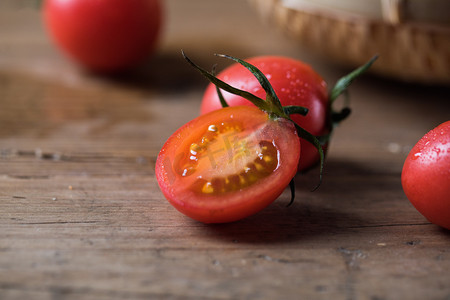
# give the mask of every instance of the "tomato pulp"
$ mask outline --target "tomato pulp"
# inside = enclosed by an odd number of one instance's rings
[[[330,130],[327,86],[324,80],[308,65],[300,61],[289,58],[277,56],[261,56],[248,59],[247,62],[253,65],[265,74],[283,106],[293,105],[306,107],[310,110],[306,116],[292,115],[291,119],[307,131],[316,136],[320,136],[328,134]],[[266,93],[254,75],[243,66],[239,64],[233,64],[218,74],[217,77],[230,85],[239,89],[247,91],[262,99],[266,99]],[[301,159],[299,162],[299,170],[304,170],[309,168],[316,164],[319,160],[319,155],[315,146],[301,139]],[[201,108],[201,113],[204,114],[222,108],[219,98],[217,94],[215,85],[209,84],[203,96]],[[233,106],[244,105],[253,106],[249,101],[237,95],[223,91],[223,95],[228,105]]]
[[[237,106],[217,110],[199,117],[189,122],[176,131],[167,141],[161,150],[156,163],[156,175],[160,188],[167,199],[177,210],[194,219],[206,223],[221,223],[235,221],[256,213],[274,201],[283,191],[295,175],[300,155],[300,144],[294,124],[286,119],[271,119],[268,114],[255,107]]]

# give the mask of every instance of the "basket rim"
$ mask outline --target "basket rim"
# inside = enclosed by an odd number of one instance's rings
[[[327,16],[343,20],[362,21],[379,22],[391,25],[413,25],[416,27],[420,27],[438,30],[450,31],[450,17],[443,20],[436,20],[432,22],[427,21],[422,18],[412,17],[407,14],[408,4],[419,1],[423,2],[423,0],[380,0],[371,2],[371,8],[376,8],[377,12],[367,13],[367,8],[361,9],[355,8],[349,9],[349,4],[352,0],[341,1],[321,0],[267,0],[273,2],[273,4],[286,8],[292,11],[300,11]],[[436,10],[443,9],[450,9],[450,1],[446,0],[433,0],[434,2],[442,4],[435,7]],[[328,6],[324,4],[328,2],[332,2],[334,6]],[[266,0],[253,0],[258,3]],[[360,2],[359,0],[355,2]]]

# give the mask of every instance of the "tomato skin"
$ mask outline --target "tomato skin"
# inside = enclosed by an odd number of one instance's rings
[[[111,72],[121,70],[133,66],[149,56],[154,51],[162,22],[160,0],[46,0],[44,6],[44,21],[49,32],[60,49],[86,68],[99,72]]]
[[[409,153],[405,161],[402,172],[402,186],[407,197],[416,209],[431,222],[445,228],[450,230],[450,120],[441,124],[422,137]]]
[[[189,122],[176,131],[166,142],[157,158],[155,170],[157,180],[161,190],[167,199],[177,210],[194,219],[206,223],[222,223],[236,221],[249,216],[263,209],[275,200],[283,191],[295,175],[300,153],[300,145],[295,128],[292,123],[284,119],[276,120],[270,120],[267,114],[254,107],[240,106],[217,110],[199,117]],[[211,123],[234,121],[239,119],[250,131],[257,126],[259,139],[272,141],[278,148],[278,167],[266,177],[260,178],[256,183],[238,190],[216,195],[207,195],[196,193],[189,189],[189,178],[177,174],[175,163],[177,154],[186,152],[187,146],[200,137],[203,129]],[[223,170],[212,171],[221,174]]]
[[[260,56],[244,60],[255,66],[265,74],[275,91],[283,106],[292,105],[302,106],[309,109],[307,116],[293,115],[291,116],[294,121],[312,134],[318,136],[327,134],[330,130],[329,124],[328,95],[326,82],[308,65],[300,61],[285,57],[277,56]],[[257,80],[246,68],[239,64],[233,64],[218,74],[217,77],[234,87],[247,91],[263,99],[267,96]],[[299,170],[304,170],[314,166],[319,160],[318,150],[311,143],[301,140],[302,145],[301,154],[301,159],[299,163]],[[202,114],[221,108],[220,100],[217,95],[216,89],[213,84],[209,84],[203,96],[201,108]],[[249,101],[239,96],[228,93],[223,91],[224,98],[230,106],[244,105],[253,106]]]

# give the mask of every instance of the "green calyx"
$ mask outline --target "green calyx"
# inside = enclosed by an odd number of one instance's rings
[[[330,95],[330,99],[329,99],[331,104],[342,94],[346,92],[351,83],[358,77],[368,70],[378,57],[378,55],[377,55],[373,57],[367,62],[367,63],[351,72],[345,76],[341,77],[337,82],[331,91]]]
[[[265,75],[258,69],[252,65],[240,59],[225,55],[216,55],[218,56],[233,60],[241,64],[245,67],[257,78],[267,95],[265,100],[258,97],[248,92],[233,87],[222,81],[215,76],[215,68],[213,68],[213,72],[210,73],[200,67],[193,62],[182,52],[183,56],[189,64],[190,64],[195,68],[211,82],[215,85],[218,91],[219,98],[223,107],[227,107],[228,106],[219,89],[221,89],[233,94],[238,95],[246,99],[262,110],[268,113],[270,117],[274,119],[279,118],[284,118],[289,119],[289,115],[284,110],[276,94]],[[298,113],[293,111],[304,111],[306,108],[298,107],[299,108],[290,107],[287,112]]]
[[[264,74],[256,67],[238,58],[226,55],[216,54],[218,56],[232,60],[242,65],[252,73],[258,81],[266,93],[266,100],[262,99],[248,92],[236,88],[215,77],[216,69],[215,65],[211,73],[206,71],[197,65],[188,58],[182,50],[182,54],[188,63],[196,69],[212,83],[216,86],[216,90],[222,107],[229,107],[221,92],[221,89],[233,94],[240,96],[246,99],[263,111],[267,112],[271,119],[283,118],[289,120],[295,125],[298,136],[314,145],[318,152],[320,159],[319,164],[320,172],[318,185],[313,190],[317,189],[320,185],[322,181],[325,155],[322,146],[330,140],[331,133],[325,136],[315,136],[304,129],[292,120],[290,116],[293,114],[299,114],[306,117],[309,108],[298,106],[285,106],[283,107],[271,84]],[[347,89],[354,79],[366,71],[376,59],[378,57],[374,57],[366,64],[340,79],[330,93],[329,104],[331,129],[333,129],[338,123],[347,118],[350,113],[350,109],[346,106],[341,111],[336,111],[331,107],[335,100],[342,94],[347,93]],[[290,184],[291,192],[291,201],[289,205],[293,202],[295,195],[295,189],[293,178]]]
[[[368,70],[371,66],[377,59],[379,55],[374,55],[368,62],[354,70],[348,74],[344,76],[339,79],[331,90],[329,94],[328,108],[330,112],[329,120],[329,124],[330,132],[326,135],[317,137],[321,144],[324,145],[330,141],[332,133],[335,127],[336,127],[351,114],[351,110],[349,104],[348,88],[355,79],[359,77]],[[336,99],[340,97],[341,95],[345,95],[344,107],[339,110],[335,109],[334,107]]]

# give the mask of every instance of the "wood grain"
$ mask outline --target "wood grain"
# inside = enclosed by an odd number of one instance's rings
[[[0,21],[0,299],[332,299],[450,299],[450,232],[427,222],[411,205],[403,194],[400,181],[401,167],[408,151],[425,132],[449,118],[448,87],[415,86],[367,76],[357,81],[351,90],[353,114],[336,132],[330,148],[323,185],[315,192],[309,192],[317,182],[317,170],[296,176],[298,199],[288,208],[288,192],[259,214],[231,224],[205,225],[186,218],[169,205],[159,190],[154,175],[154,163],[162,144],[174,130],[197,115],[205,81],[185,64],[178,53],[181,48],[189,51],[201,65],[210,66],[217,61],[212,52],[224,52],[241,57],[267,53],[287,55],[309,61],[331,83],[348,70],[322,63],[313,55],[299,49],[267,24],[262,23],[244,2],[237,0],[222,2],[199,0],[193,1],[167,0],[167,26],[158,53],[140,68],[118,76],[100,77],[81,70],[55,50],[46,36],[33,1],[23,1],[19,4],[3,4]],[[224,21],[235,23],[242,30],[236,35]]]

